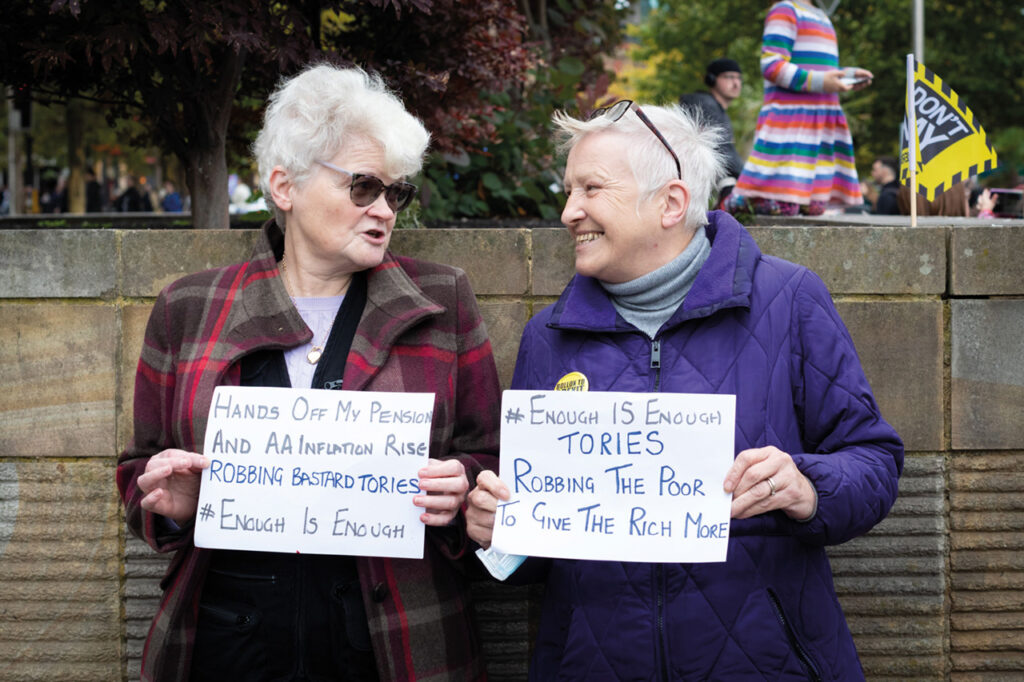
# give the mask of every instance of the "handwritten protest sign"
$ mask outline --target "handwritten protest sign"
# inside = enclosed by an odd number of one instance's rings
[[[214,460],[202,475],[194,544],[200,547],[265,551],[423,558],[423,527],[411,497],[420,492],[417,471],[427,463],[434,394],[351,392],[283,388],[217,387],[211,406],[203,453]]]
[[[601,560],[660,562],[713,562],[726,560],[732,498],[721,489],[734,455],[735,396],[699,394],[525,391],[503,392],[500,476],[513,493],[511,501],[498,503],[492,547],[506,554]]]

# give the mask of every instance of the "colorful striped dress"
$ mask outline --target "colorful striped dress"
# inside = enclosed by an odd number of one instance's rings
[[[851,135],[837,94],[823,92],[825,71],[840,68],[835,32],[826,14],[801,0],[784,0],[773,4],[766,18],[760,64],[765,86],[764,100],[758,119],[753,149],[737,182],[735,193],[747,197],[758,197],[804,205],[814,202],[852,204],[862,203],[856,169]]]

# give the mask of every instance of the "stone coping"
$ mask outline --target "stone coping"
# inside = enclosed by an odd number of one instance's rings
[[[995,227],[986,225],[898,227],[865,224],[840,226],[791,224],[748,228],[764,252],[806,265],[816,272],[835,295],[871,295],[1002,296],[1024,294],[1024,224]],[[185,274],[247,258],[255,239],[256,229],[232,230],[37,229],[0,231],[0,298],[66,298],[154,297],[164,285]],[[501,229],[396,230],[392,243],[394,252],[450,263],[468,271],[478,295],[556,296],[573,273],[573,247],[563,228]]]

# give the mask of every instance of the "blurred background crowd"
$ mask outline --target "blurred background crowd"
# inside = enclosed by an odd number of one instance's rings
[[[722,57],[733,60],[744,77],[727,110],[739,159],[750,159],[766,87],[761,52],[770,0],[487,0],[476,4],[449,0],[389,0],[264,3],[258,0],[187,1],[153,4],[133,0],[9,0],[0,21],[0,79],[8,104],[0,109],[0,213],[186,212],[195,227],[227,227],[228,214],[262,210],[247,158],[266,98],[277,82],[311,60],[352,63],[380,72],[432,133],[431,153],[420,179],[421,192],[406,221],[428,225],[478,219],[557,221],[561,206],[561,160],[550,139],[549,122],[553,110],[585,111],[622,97],[650,103],[675,103],[684,94],[707,90],[708,65]],[[1024,127],[1018,113],[1024,105],[1024,52],[1018,49],[1024,6],[1020,0],[928,0],[924,14],[923,61],[955,89],[984,126],[1000,160],[999,167],[961,187],[965,215],[978,212],[983,188],[1017,188],[1024,165]],[[899,127],[904,113],[905,55],[912,50],[915,20],[907,0],[803,3],[827,13],[838,37],[840,63],[871,71],[871,87],[839,93],[851,136],[862,211],[876,211],[887,181],[873,170],[878,160],[898,156]]]

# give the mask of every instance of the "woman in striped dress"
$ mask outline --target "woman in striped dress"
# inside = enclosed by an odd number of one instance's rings
[[[839,103],[838,93],[865,87],[871,83],[872,72],[858,68],[840,69],[835,32],[827,14],[805,0],[783,0],[772,5],[766,17],[760,63],[765,82],[764,100],[758,119],[754,146],[728,204],[729,210],[781,215],[821,214],[829,203],[855,205],[863,203],[855,167],[852,140],[846,119]]]

